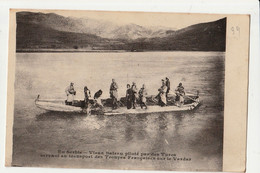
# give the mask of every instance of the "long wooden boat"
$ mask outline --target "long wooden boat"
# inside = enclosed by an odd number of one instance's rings
[[[147,109],[143,109],[139,106],[136,107],[136,109],[127,109],[125,105],[126,105],[126,98],[122,98],[118,101],[118,105],[119,105],[117,109],[112,109],[112,101],[110,98],[106,99],[102,99],[103,108],[102,108],[96,104],[94,99],[90,99],[90,103],[87,110],[85,107],[85,104],[83,100],[76,100],[70,105],[66,105],[65,100],[59,99],[40,99],[39,94],[35,101],[35,105],[39,108],[49,111],[63,112],[74,113],[83,113],[100,114],[109,115],[132,114],[141,114],[150,113],[169,112],[190,111],[194,109],[200,105],[199,95],[186,95],[184,98],[184,104],[182,105],[178,104],[174,95],[170,95],[167,100],[167,106],[163,106],[163,107],[158,105],[158,98],[155,96],[147,96]]]

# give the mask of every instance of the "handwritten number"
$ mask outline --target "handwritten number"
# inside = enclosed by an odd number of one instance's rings
[[[235,37],[240,37],[240,27],[238,26],[232,26],[231,29],[232,35]]]
[[[234,36],[235,33],[234,30],[234,27],[231,27],[231,30]]]

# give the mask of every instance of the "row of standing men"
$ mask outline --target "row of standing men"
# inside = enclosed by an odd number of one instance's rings
[[[126,97],[126,103],[127,109],[131,109],[131,108],[135,109],[136,107],[137,101],[139,96],[139,101],[141,109],[145,108],[147,109],[146,99],[147,93],[147,92],[146,88],[144,83],[139,91],[138,90],[135,82],[133,82],[131,87],[130,84],[127,84]],[[170,81],[168,77],[164,78],[166,79],[162,79],[162,85],[158,90],[159,92],[157,96],[158,100],[158,104],[161,106],[167,106],[167,100],[170,89]],[[117,89],[118,91],[118,86],[114,79],[112,79],[112,82],[110,86],[110,96],[112,99],[112,105],[115,110],[118,106],[118,94]],[[180,82],[175,92],[176,96],[176,101],[179,101],[180,104],[184,104],[184,97],[185,93],[184,88]]]
[[[135,81],[134,83],[133,81],[132,86],[129,85],[131,84],[127,84],[126,97],[126,105],[127,109],[131,109],[131,108],[135,109],[137,104],[138,96],[140,100],[140,104],[141,108],[145,108],[147,109],[146,101],[147,91],[145,85],[146,84],[143,84],[141,89],[138,91]],[[112,108],[115,109],[118,107],[118,91],[117,93],[118,86],[114,79],[112,79],[112,82],[110,86],[110,96],[112,100]]]
[[[143,108],[147,109],[146,101],[146,97],[148,94],[144,83],[139,91],[138,90],[135,82],[133,82],[131,87],[129,83],[128,85],[127,83],[126,97],[126,105],[127,109],[136,108],[138,98],[139,96],[139,100],[140,106],[143,110]],[[169,78],[166,77],[164,81],[164,79],[162,79],[162,86],[158,89],[159,93],[156,97],[157,97],[159,101],[158,104],[161,106],[167,106],[167,99],[170,89],[170,82]],[[118,107],[118,86],[115,80],[116,79],[112,79],[112,82],[110,86],[110,96],[112,100],[112,108],[115,109]],[[66,104],[68,105],[72,105],[72,103],[76,94],[76,92],[74,88],[74,83],[71,82],[70,85],[65,90],[67,97]],[[183,96],[185,95],[184,88],[181,83],[180,83],[176,90],[176,96],[178,100],[179,98],[180,104],[184,102]],[[101,89],[94,94],[94,99],[97,104],[102,107],[101,99],[100,99],[103,92]],[[85,105],[87,106],[89,102],[89,98],[91,97],[91,93],[87,86],[85,86],[84,89],[85,101]]]

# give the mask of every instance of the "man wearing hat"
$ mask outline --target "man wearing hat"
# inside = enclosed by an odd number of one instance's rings
[[[179,83],[179,86],[178,84],[176,91],[175,89],[176,95],[176,101],[178,101],[179,102],[179,106],[182,106],[184,103],[184,99],[185,93],[184,88],[182,84],[183,83]]]
[[[115,83],[115,79],[112,79],[112,82],[110,86],[110,96],[112,100],[112,105],[113,109],[116,109],[118,106],[117,102],[118,96],[118,91],[117,93],[118,87],[118,86],[116,82]]]
[[[136,104],[138,96],[138,90],[135,82],[133,82],[132,85],[131,89],[132,91],[132,104],[134,110],[136,108]]]
[[[130,84],[127,84],[126,97],[126,99],[127,109],[131,109],[132,107],[132,90]]]
[[[74,84],[72,81],[69,86],[65,89],[65,92],[67,96],[66,105],[72,105],[74,98],[75,94],[76,96],[76,91],[74,89]]]

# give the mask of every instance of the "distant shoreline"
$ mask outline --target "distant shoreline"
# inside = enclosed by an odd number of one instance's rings
[[[19,53],[39,53],[43,52],[44,53],[49,52],[54,53],[71,52],[73,53],[78,52],[90,52],[88,53],[94,52],[92,53],[101,52],[127,52],[126,50],[92,50],[76,49],[16,49],[16,52]]]
[[[164,52],[175,52],[180,51],[180,52],[184,51],[193,52],[224,52],[226,51],[210,50],[137,50],[133,51],[125,50],[89,50],[77,49],[79,50],[71,49],[18,49],[17,48],[16,53],[65,53],[63,52],[68,53],[103,53],[114,53],[131,52],[159,52],[157,51]]]

